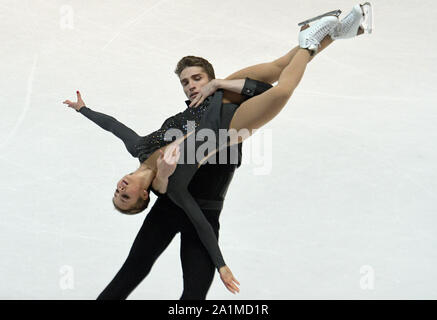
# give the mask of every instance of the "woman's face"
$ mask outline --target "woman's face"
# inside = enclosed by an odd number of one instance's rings
[[[202,67],[195,66],[191,67],[186,67],[181,73],[179,77],[185,94],[190,101],[192,101],[200,91],[202,87],[208,83],[209,81],[208,75],[207,75]]]
[[[125,210],[134,207],[138,200],[141,195],[144,195],[143,188],[141,184],[141,178],[131,174],[125,176],[121,179],[117,183],[115,192],[114,193],[113,201],[118,208]]]

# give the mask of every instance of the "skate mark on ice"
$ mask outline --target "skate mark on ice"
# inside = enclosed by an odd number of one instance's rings
[[[16,134],[24,119],[27,113],[30,106],[31,100],[30,102],[32,92],[33,90],[33,84],[35,71],[37,64],[38,59],[38,55],[37,53],[34,57],[33,63],[29,77],[28,76],[27,87],[26,98],[24,107],[20,115],[13,128],[7,137],[0,143],[0,149],[3,148],[9,144],[12,139]]]
[[[136,17],[127,22],[101,49],[103,51],[115,40],[119,37],[122,32],[127,29],[134,24],[150,11],[161,4],[166,2],[168,0],[161,0],[156,3],[150,7],[145,9],[145,10]]]

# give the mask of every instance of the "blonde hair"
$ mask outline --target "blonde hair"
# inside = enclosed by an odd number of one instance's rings
[[[150,200],[150,187],[148,190],[149,197],[145,200],[140,197],[139,196],[137,201],[133,207],[128,209],[122,209],[117,206],[113,197],[112,202],[113,204],[115,209],[121,213],[129,215],[133,215],[139,213],[143,211],[148,207]]]

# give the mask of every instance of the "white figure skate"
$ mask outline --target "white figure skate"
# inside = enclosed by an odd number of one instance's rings
[[[330,35],[333,40],[341,39],[345,39],[354,37],[359,34],[360,28],[362,33],[372,33],[373,13],[371,3],[367,2],[362,5],[358,4],[353,7],[351,12],[333,29]]]
[[[339,22],[337,15],[326,15],[319,16],[320,18],[316,22],[317,17],[305,21],[299,24],[301,25],[307,21],[316,21],[311,25],[307,28],[300,31],[299,36],[299,47],[307,49],[311,51],[311,55],[316,54],[320,46],[320,42],[336,27]]]

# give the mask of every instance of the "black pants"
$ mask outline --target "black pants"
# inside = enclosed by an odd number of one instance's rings
[[[167,247],[177,233],[181,232],[180,254],[183,273],[183,293],[180,299],[187,299],[204,300],[213,280],[215,268],[207,251],[201,242],[194,227],[182,209],[178,207],[165,196],[157,200],[146,217],[127,258],[123,265],[115,277],[98,297],[97,300],[118,300],[125,299],[149,273],[154,263],[160,255]],[[217,239],[219,232],[219,210],[202,210],[213,228]]]

